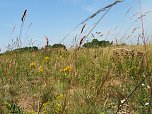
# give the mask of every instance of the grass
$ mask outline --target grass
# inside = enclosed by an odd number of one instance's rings
[[[84,24],[79,35],[79,40],[86,26],[85,22],[95,17],[100,12],[107,10],[103,15],[88,33],[82,37],[78,46],[79,49],[72,49],[67,51],[63,49],[49,49],[48,44],[48,38],[46,38],[46,45],[44,49],[38,51],[8,52],[0,55],[0,114],[152,114],[152,85],[151,81],[152,69],[152,46],[146,44],[145,39],[144,27],[142,15],[141,5],[140,10],[142,30],[142,38],[144,46],[140,45],[120,46],[112,46],[104,48],[81,48],[81,46],[97,25],[113,6],[121,1],[116,1],[115,3],[111,4],[106,7],[99,10],[79,25]],[[22,16],[20,32],[16,42],[18,48],[22,44],[21,37],[27,10],[25,10],[23,16]],[[116,48],[124,48],[129,50],[133,50],[133,57],[119,50],[115,56],[112,50]],[[72,31],[65,36],[63,40],[76,28],[76,26]],[[142,55],[138,57],[138,51]],[[12,33],[13,34],[15,28],[14,26]],[[132,33],[133,34],[136,29],[134,29]],[[126,38],[132,37],[130,35]],[[140,0],[139,1],[140,6]]]
[[[109,114],[113,114],[124,111],[130,114],[142,114],[149,113],[151,96],[151,84],[150,84],[152,68],[152,53],[151,51],[152,47],[148,46],[149,51],[145,58],[143,59],[136,57],[130,58],[122,56],[116,61],[113,61],[112,56],[112,51],[115,47],[102,48],[71,50],[67,51],[59,49],[55,51],[47,50],[42,50],[35,52],[28,52],[20,53],[14,52],[6,54],[0,55],[0,97],[0,113],[5,114],[9,113],[28,114],[103,114],[101,113]],[[134,49],[137,50],[142,51],[142,46],[129,46],[124,48]],[[144,64],[148,62],[148,65]]]

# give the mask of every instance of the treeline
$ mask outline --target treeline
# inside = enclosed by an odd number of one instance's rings
[[[51,48],[49,49],[53,48],[51,49],[60,48],[66,49],[66,46],[62,44],[55,44],[53,45],[48,45],[47,47],[39,49],[37,46],[29,47],[18,48],[14,50],[11,51],[15,52],[13,51],[18,52],[32,51],[35,51],[42,50],[46,48]]]
[[[102,47],[106,47],[112,45],[112,42],[103,40],[101,41],[98,40],[98,39],[94,39],[90,42],[88,42],[83,45],[83,47],[87,48],[91,48]]]
[[[31,51],[35,51],[42,50],[47,48],[52,49],[59,48],[66,49],[66,46],[62,44],[53,44],[55,45],[51,45],[45,46],[45,47],[40,49],[36,46],[30,47],[17,48],[17,49],[11,51],[11,52],[20,52]],[[98,39],[94,39],[90,42],[84,43],[82,46],[82,47],[87,48],[91,48],[102,47],[106,47],[111,45],[113,44],[109,41],[104,41],[106,40],[99,41]],[[5,53],[10,52],[10,51],[9,51],[8,51]]]
[[[66,46],[62,44],[53,44],[55,45],[50,46],[52,45],[48,45],[48,48],[61,48],[66,49]]]
[[[38,49],[38,47],[34,46],[32,47],[28,47],[18,48],[12,51],[22,52],[27,51],[37,51]]]

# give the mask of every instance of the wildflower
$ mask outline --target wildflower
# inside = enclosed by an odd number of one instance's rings
[[[50,58],[48,56],[44,58],[44,61],[47,63],[49,63]]]
[[[142,83],[142,86],[144,86],[146,85]]]
[[[124,99],[120,101],[122,102],[121,103],[123,104],[126,100]]]
[[[103,112],[99,113],[102,114],[106,114]]]
[[[59,94],[57,97],[58,100],[60,100],[64,98],[64,95],[63,94]]]
[[[58,103],[56,105],[56,112],[60,112],[62,109],[62,105]]]
[[[52,103],[49,102],[47,102],[43,104],[43,107],[46,107],[50,105]]]
[[[27,114],[36,114],[36,113],[33,109],[32,111]]]
[[[36,64],[37,63],[34,62],[30,63],[30,68],[36,68]]]
[[[67,66],[64,68],[64,72],[70,72],[72,70],[71,66]]]
[[[43,66],[40,66],[38,69],[39,72],[42,73],[44,71]]]
[[[148,101],[146,104],[145,102],[145,106],[148,106],[149,105]]]

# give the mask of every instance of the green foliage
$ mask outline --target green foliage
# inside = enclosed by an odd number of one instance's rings
[[[53,50],[41,51],[41,50],[31,53],[31,51],[27,51],[23,53],[14,53],[4,54],[0,56],[0,97],[0,113],[9,114],[7,113],[15,112],[19,114],[25,113],[34,114],[38,113],[41,114],[59,114],[63,113],[76,114],[113,114],[118,110],[119,104],[122,100],[128,97],[128,96],[145,77],[147,75],[151,76],[146,80],[145,80],[129,98],[125,105],[125,106],[129,107],[130,113],[147,114],[147,110],[149,107],[149,100],[150,96],[149,92],[150,88],[149,84],[149,80],[151,80],[152,69],[152,52],[150,52],[146,55],[150,58],[147,60],[149,66],[144,65],[143,61],[137,57],[124,57],[118,56],[114,62],[112,56],[112,51],[113,47],[106,48],[82,48],[78,50],[62,51],[55,52],[58,50],[51,51]],[[99,45],[100,41],[94,39],[92,44]],[[103,40],[102,46],[107,43]]]
[[[101,41],[96,40],[98,39],[94,39],[90,42],[88,42],[83,45],[83,47],[89,48],[100,47],[106,47],[111,45],[112,44],[108,41],[103,40]]]
[[[61,48],[66,49],[66,46],[62,44],[53,44],[53,46],[49,46],[49,47],[54,48]]]
[[[15,49],[14,51],[20,52],[29,51],[38,51],[38,47],[34,46],[32,47],[26,47]]]
[[[14,114],[24,114],[24,113],[21,108],[14,103],[10,101],[9,102],[5,102],[4,105],[6,108],[6,110],[9,110],[7,112],[12,114],[16,113]]]

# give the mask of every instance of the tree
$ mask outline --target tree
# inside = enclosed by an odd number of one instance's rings
[[[103,40],[101,41],[96,40],[98,39],[94,39],[90,42],[88,42],[83,45],[83,47],[89,48],[100,47],[106,47],[111,45],[112,44],[108,41]]]
[[[55,48],[62,48],[66,49],[66,46],[62,44],[54,44],[54,45],[50,47]]]
[[[37,51],[38,49],[38,47],[34,46],[32,47],[25,47],[16,49],[14,50],[20,52],[27,51]]]

